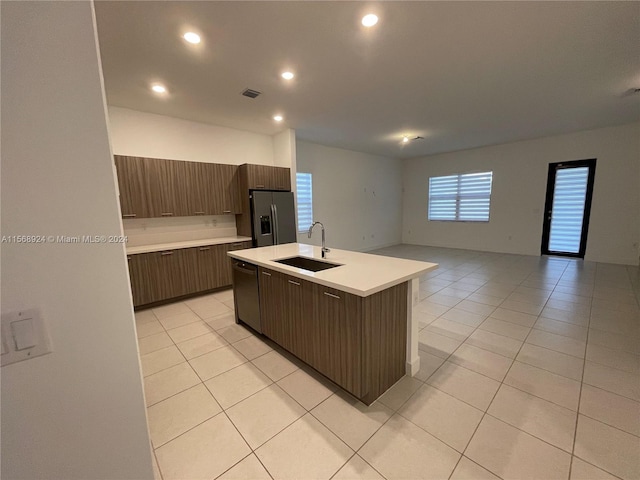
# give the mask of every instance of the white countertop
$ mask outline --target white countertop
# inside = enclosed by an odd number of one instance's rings
[[[421,275],[426,272],[437,268],[438,264],[377,255],[334,249],[329,252],[325,261],[342,264],[340,267],[314,272],[293,267],[272,261],[297,256],[310,257],[321,261],[321,248],[310,245],[293,243],[280,245],[232,251],[227,253],[230,257],[316,283],[351,293],[363,297],[368,296]]]
[[[143,245],[128,247],[126,249],[127,254],[137,254],[184,248],[189,248],[210,245],[233,243],[247,241],[252,241],[251,237],[233,236],[235,237],[224,237],[177,242],[158,244]]]

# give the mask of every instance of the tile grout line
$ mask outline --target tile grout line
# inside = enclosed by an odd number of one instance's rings
[[[586,360],[588,344],[588,341],[590,333],[591,313],[592,311],[593,297],[591,297],[590,308],[587,327],[587,338],[585,342],[585,357],[583,361],[582,377],[581,377],[579,394],[578,399],[577,411],[574,429],[571,456],[571,462],[569,468],[569,478],[570,478],[573,466],[573,459],[575,456],[575,451],[580,413],[580,407],[582,396],[586,366]],[[598,263],[596,263],[594,278],[594,289],[597,275]]]
[[[498,388],[494,394],[486,409],[483,413],[483,415],[466,445],[462,455],[465,456],[466,452],[474,438],[479,428],[482,423],[493,403],[498,393],[501,389],[504,384],[504,382],[516,361],[514,358],[510,366],[502,380]],[[519,354],[522,348],[525,344],[528,337],[533,329],[531,328],[527,336],[522,343],[516,355],[516,359]],[[484,468],[497,476],[500,476],[496,473],[483,466]],[[513,427],[526,434],[531,435],[517,427]],[[570,471],[566,478],[569,479],[570,477]],[[566,265],[563,271],[563,274],[566,270]],[[571,466],[571,460],[569,464]],[[497,419],[501,422],[502,420]],[[492,414],[491,416],[495,418]],[[577,418],[577,412],[576,415]]]

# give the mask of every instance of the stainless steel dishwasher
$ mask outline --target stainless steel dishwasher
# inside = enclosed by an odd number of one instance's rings
[[[257,266],[237,260],[233,260],[233,285],[236,323],[242,322],[261,334],[259,290],[258,277],[258,270]]]

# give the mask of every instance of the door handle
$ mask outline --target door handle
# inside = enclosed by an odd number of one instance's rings
[[[272,274],[267,272],[263,272],[265,271],[261,272],[264,274],[262,275],[271,276],[272,276]]]
[[[337,295],[332,294],[328,292],[324,292],[323,291],[324,295],[331,297],[331,298],[340,299],[341,297]]]
[[[300,286],[300,283],[299,282],[291,281],[293,280],[288,280],[288,283],[298,286]]]
[[[275,243],[277,244],[281,243],[279,241],[279,221],[278,216],[277,205],[273,205],[275,216],[275,226],[274,230],[275,234]]]
[[[271,218],[271,226],[273,242],[273,246],[278,244],[277,230],[278,228],[277,223],[277,219],[276,208],[274,204],[270,204]]]

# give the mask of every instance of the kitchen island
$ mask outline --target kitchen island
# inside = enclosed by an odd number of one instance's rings
[[[254,271],[259,301],[259,331],[367,404],[371,403],[405,374],[414,375],[419,369],[417,322],[412,320],[412,307],[418,300],[418,279],[420,275],[437,268],[437,264],[334,249],[322,260],[320,247],[295,243],[228,252],[238,267]],[[302,268],[279,262],[297,263],[293,257],[303,257],[302,263],[326,262]],[[244,301],[241,294],[236,293],[236,320],[243,321],[237,304]],[[307,268],[329,268],[314,272]],[[234,276],[234,289],[239,289]]]

